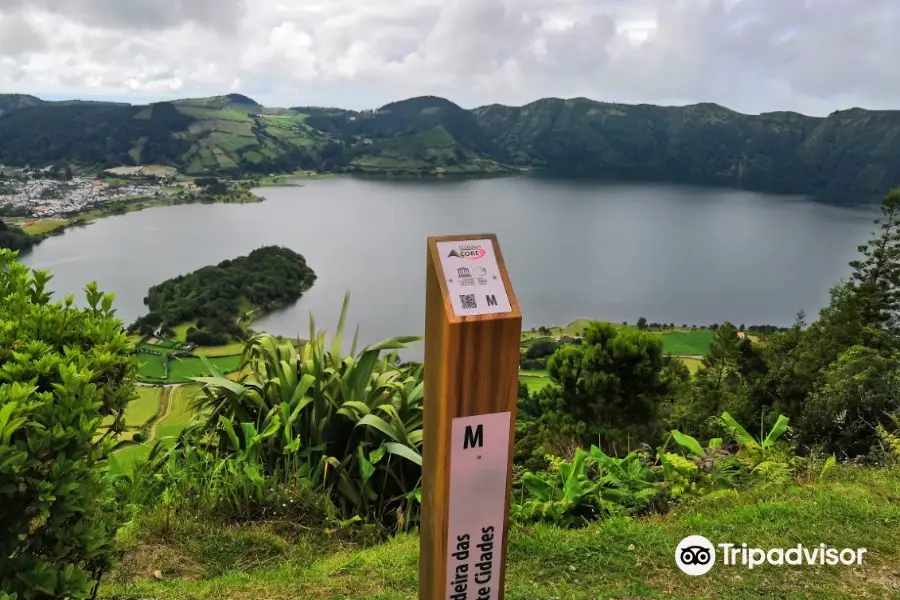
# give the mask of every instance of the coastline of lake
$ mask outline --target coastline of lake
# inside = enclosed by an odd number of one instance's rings
[[[380,181],[343,176],[308,180],[302,186],[256,188],[267,201],[250,204],[185,204],[102,218],[89,227],[72,229],[42,243],[22,258],[28,266],[53,270],[50,288],[60,294],[75,293],[80,302],[84,285],[96,279],[102,290],[116,293],[118,314],[127,324],[147,311],[142,300],[148,288],[168,278],[245,254],[262,245],[284,245],[302,253],[320,278],[296,305],[253,320],[253,329],[291,337],[308,337],[308,313],[312,312],[319,327],[334,331],[344,292],[351,291],[349,326],[360,324],[361,343],[372,343],[394,335],[421,335],[424,323],[424,243],[428,235],[481,232],[497,232],[522,309],[526,328],[588,317],[618,322],[646,319],[679,324],[735,323],[789,325],[800,309],[811,315],[827,302],[829,288],[847,274],[857,246],[868,238],[878,205],[844,205],[819,202],[804,196],[783,196],[718,188],[557,180],[533,177],[430,181]]]

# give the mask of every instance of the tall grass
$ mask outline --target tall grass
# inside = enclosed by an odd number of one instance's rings
[[[309,340],[299,350],[293,342],[282,342],[269,335],[257,335],[247,342],[241,357],[240,378],[231,381],[209,364],[214,376],[194,379],[205,385],[191,407],[196,414],[206,415],[206,421],[185,431],[170,453],[156,452],[148,469],[151,476],[170,483],[164,490],[133,482],[138,497],[166,493],[196,494],[207,498],[206,504],[225,507],[225,512],[238,516],[242,506],[256,507],[251,513],[269,505],[264,496],[266,486],[302,487],[328,493],[346,519],[355,518],[392,528],[407,529],[417,522],[421,465],[423,383],[421,367],[401,367],[396,351],[421,338],[397,337],[357,350],[356,335],[348,354],[343,354],[342,343],[350,295],[344,299],[338,329],[329,344],[324,332],[318,333],[311,315]]]

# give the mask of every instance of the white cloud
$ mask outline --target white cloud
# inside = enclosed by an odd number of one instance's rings
[[[298,3],[276,0],[0,0],[0,91],[60,96],[113,96],[136,101],[241,91],[268,105],[331,104],[363,109],[417,94],[441,94],[468,107],[495,102],[522,104],[544,96],[567,97],[579,95],[610,101],[673,103],[712,101],[743,111],[796,110],[817,115],[854,105],[876,108],[900,107],[900,35],[900,6],[893,0],[467,0],[314,0]]]

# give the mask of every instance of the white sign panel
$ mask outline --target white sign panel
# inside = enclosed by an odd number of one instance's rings
[[[437,242],[437,248],[440,256],[443,273],[449,291],[454,312],[458,317],[467,316],[512,312],[506,288],[499,269],[493,243],[491,239],[446,242]]]
[[[453,419],[450,448],[449,505],[447,581],[445,600],[497,600],[502,583],[500,579],[501,551],[505,535],[504,522],[507,508],[506,501],[511,413],[505,412]]]

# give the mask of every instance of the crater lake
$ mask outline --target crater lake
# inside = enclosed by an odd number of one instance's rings
[[[52,270],[51,288],[61,297],[71,292],[83,304],[83,287],[95,280],[103,291],[115,293],[117,314],[127,325],[147,311],[142,301],[150,287],[168,278],[245,254],[263,245],[284,245],[304,255],[319,279],[296,305],[256,320],[253,329],[306,338],[310,311],[319,329],[335,330],[344,292],[351,292],[349,332],[359,323],[361,343],[371,343],[396,335],[420,335],[424,329],[425,238],[434,235],[496,232],[522,309],[524,326],[564,325],[580,317],[634,323],[639,318],[682,325],[721,323],[790,325],[800,309],[812,318],[828,301],[829,289],[850,273],[849,262],[875,229],[878,203],[848,205],[828,203],[804,196],[787,196],[726,189],[640,183],[605,183],[521,177],[485,180],[390,182],[341,177],[300,182],[300,186],[259,189],[266,202],[242,204],[196,204],[153,208],[103,219],[44,241],[22,258],[29,267]]]

